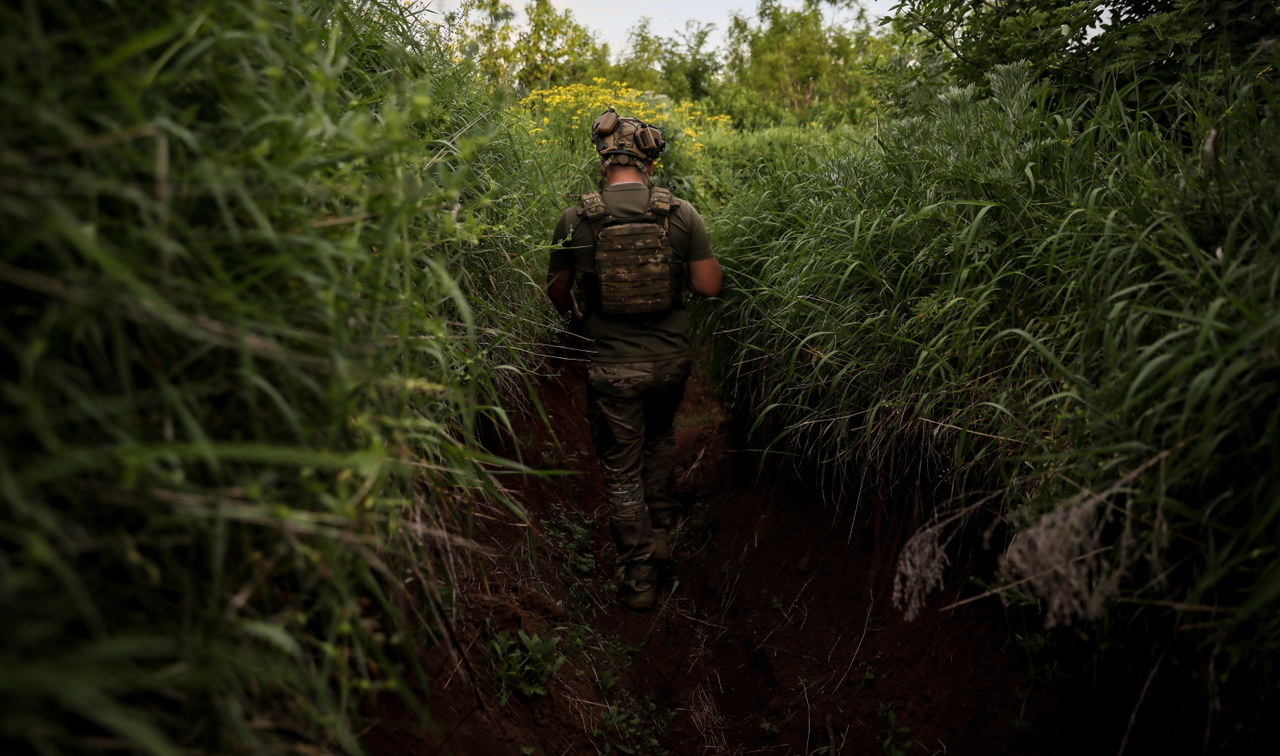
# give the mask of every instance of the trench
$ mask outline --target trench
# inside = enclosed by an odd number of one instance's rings
[[[588,754],[611,753],[728,754],[1064,754],[1112,750],[1124,722],[1102,720],[1078,707],[1079,692],[1038,663],[1030,647],[1038,631],[1026,616],[994,599],[951,606],[974,591],[962,565],[916,620],[907,622],[891,602],[895,561],[906,530],[891,524],[885,501],[823,495],[741,447],[721,408],[695,375],[676,421],[680,463],[677,494],[685,504],[673,536],[674,563],[664,578],[664,594],[656,610],[637,614],[622,607],[613,593],[614,573],[602,489],[586,426],[582,368],[556,365],[537,384],[538,403],[555,433],[531,409],[517,420],[518,453],[529,465],[573,470],[575,476],[513,478],[508,489],[530,516],[530,523],[514,523],[497,511],[479,514],[474,538],[483,551],[469,574],[459,576],[460,609],[452,648],[441,648],[426,695],[433,726],[405,725],[409,712],[388,702],[371,717],[366,740],[372,753],[457,754]],[[566,660],[547,681],[545,694],[511,696],[501,705],[494,700],[493,638],[518,634],[556,641]],[[1073,725],[1091,716],[1089,728]]]

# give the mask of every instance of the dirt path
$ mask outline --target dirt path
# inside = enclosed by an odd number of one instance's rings
[[[479,513],[475,537],[486,553],[460,579],[460,615],[452,644],[444,643],[433,667],[430,707],[440,727],[434,732],[404,725],[408,712],[385,700],[366,738],[372,753],[539,754],[653,753],[690,754],[1055,754],[1087,752],[1096,732],[1070,728],[1062,691],[1034,682],[1025,653],[1003,609],[994,600],[941,612],[956,594],[940,595],[918,620],[906,623],[890,603],[893,567],[902,533],[874,533],[844,512],[822,506],[797,483],[774,473],[754,455],[735,452],[720,408],[695,379],[677,421],[681,466],[678,494],[688,502],[675,535],[675,562],[660,609],[639,615],[618,605],[600,481],[586,430],[581,368],[571,366],[537,386],[542,405],[557,431],[555,437],[542,430],[535,412],[517,421],[521,452],[529,465],[577,470],[577,477],[511,479],[507,485],[532,517],[529,526],[513,524],[501,512]],[[544,685],[547,695],[511,693],[511,667],[507,667],[505,707],[496,701],[504,683],[494,681],[495,664],[525,654],[518,633],[537,640],[557,639],[553,655],[565,658]]]

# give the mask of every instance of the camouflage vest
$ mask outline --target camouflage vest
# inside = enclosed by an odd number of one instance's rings
[[[666,311],[683,304],[683,267],[674,258],[669,235],[669,216],[679,205],[668,188],[651,187],[648,211],[645,215],[620,221],[609,213],[599,192],[583,194],[578,212],[590,225],[594,243],[595,275],[584,276],[589,309],[609,315],[640,315]]]

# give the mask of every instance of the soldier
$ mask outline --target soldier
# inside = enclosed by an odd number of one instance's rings
[[[623,573],[621,591],[624,604],[635,610],[649,610],[656,603],[658,575],[656,563],[669,558],[669,528],[674,507],[675,441],[673,422],[691,368],[685,290],[710,298],[720,294],[724,272],[713,254],[704,222],[692,205],[651,182],[654,163],[666,145],[660,130],[633,118],[622,118],[611,108],[594,121],[591,138],[601,159],[604,190],[583,195],[579,204],[564,211],[555,229],[548,276],[550,300],[571,325],[590,340],[591,362],[588,373],[588,419],[604,475],[612,532]]]

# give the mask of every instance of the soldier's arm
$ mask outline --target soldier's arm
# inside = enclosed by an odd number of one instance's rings
[[[722,268],[712,252],[709,236],[703,220],[691,204],[685,202],[680,206],[678,219],[687,238],[688,260],[686,267],[687,282],[691,291],[700,296],[709,297],[719,296],[722,290],[724,274]]]
[[[574,313],[574,304],[572,296],[573,270],[569,269],[551,267],[548,271],[548,296],[558,313]]]
[[[547,278],[547,295],[558,313],[564,314],[571,318],[580,318],[573,299],[572,292],[574,277],[573,254],[568,245],[574,231],[569,223],[569,213],[564,213],[553,232],[552,240],[555,247],[550,256]]]
[[[717,259],[713,257],[708,259],[696,260],[687,263],[689,288],[696,294],[706,297],[716,297],[721,293],[723,281],[723,271]]]

